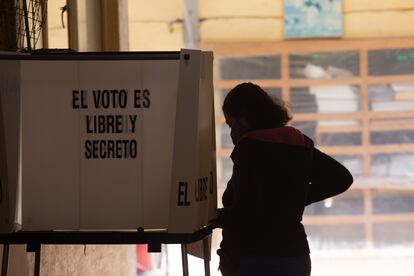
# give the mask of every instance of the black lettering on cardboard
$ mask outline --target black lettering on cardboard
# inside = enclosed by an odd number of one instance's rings
[[[136,89],[135,91],[134,89],[134,108],[140,108],[141,106],[141,91],[140,89]]]
[[[119,106],[122,108],[126,108],[127,106],[127,91],[123,89],[121,89],[119,93]]]
[[[188,202],[187,196],[188,186],[188,182],[179,182],[178,191],[178,206],[190,206],[190,202]]]
[[[207,194],[208,192],[208,177],[204,177],[198,179],[195,184],[195,197],[197,202],[207,200],[208,196]]]
[[[150,91],[148,89],[144,89],[146,90],[143,90],[143,99],[144,97],[143,105],[145,108],[149,108],[151,104],[150,97]]]
[[[115,125],[116,133],[122,133],[123,127],[123,120],[122,115],[115,115]]]
[[[72,93],[72,108],[75,109],[79,109],[79,102],[78,104],[79,98],[79,91],[77,90],[73,90]]]
[[[81,90],[81,107],[82,109],[86,109],[88,108],[87,101],[87,92],[85,90]]]
[[[119,104],[116,99],[117,99],[116,97],[118,93],[118,90],[114,89],[113,89],[108,92],[110,92],[110,96],[111,96],[110,102],[112,102],[112,107],[114,108],[118,108],[118,104]]]
[[[108,140],[107,146],[107,150],[108,154],[107,153],[108,158],[115,158],[114,151],[114,145],[113,140],[110,144]]]
[[[93,97],[94,105],[96,109],[100,108],[100,90],[93,90]]]
[[[91,150],[91,142],[90,140],[86,140],[85,143],[85,157],[86,159],[90,159],[92,155]]]
[[[130,143],[130,154],[131,158],[135,159],[137,156],[137,142],[136,140],[132,140]]]
[[[86,122],[86,131],[88,134],[93,133],[93,131],[90,124],[91,120],[91,117],[88,115],[87,114],[85,118]]]
[[[92,154],[93,158],[97,158],[98,154],[99,154],[99,142],[101,141],[97,140],[94,140],[92,143]]]
[[[210,181],[209,190],[210,194],[213,194],[214,190],[214,176],[212,171],[210,171]]]
[[[103,115],[98,115],[98,133],[105,133],[106,131],[105,116]]]
[[[107,133],[117,133],[115,127],[114,116],[112,115],[106,115],[106,121],[107,129]]]
[[[135,133],[136,123],[137,115],[129,115],[129,117],[131,125],[131,129],[130,131],[131,133]]]
[[[108,109],[110,105],[110,92],[107,90],[103,90],[101,93],[101,104],[103,108]]]
[[[98,158],[103,159],[105,159],[107,157],[107,153],[106,144],[104,140],[101,140],[100,143],[99,150],[99,154]],[[112,141],[107,141],[110,142]]]

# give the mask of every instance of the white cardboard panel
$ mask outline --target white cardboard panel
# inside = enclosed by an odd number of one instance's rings
[[[213,112],[213,94],[212,83],[208,84],[212,79],[212,54],[194,50],[183,50],[181,54],[190,56],[189,60],[181,59],[177,103],[172,182],[169,223],[168,232],[173,233],[191,233],[208,224],[208,217],[213,218],[216,214],[216,182],[215,159],[215,143]],[[214,186],[210,191],[210,184]]]
[[[78,123],[78,113],[71,110],[71,91],[77,88],[77,62],[61,61],[22,61],[21,76],[22,114],[22,156],[23,230],[52,229],[78,229],[79,197],[79,171],[78,138],[79,134]]]
[[[81,172],[80,229],[136,229],[138,225],[142,225],[142,207],[140,203],[142,166],[142,135],[140,130],[142,123],[142,109],[134,107],[134,90],[142,89],[140,77],[142,66],[140,61],[79,61],[79,89],[88,92],[88,109],[81,109],[80,137],[81,143],[80,155]],[[109,159],[95,158],[87,159],[83,153],[86,149],[85,142],[96,140],[115,141],[120,140],[137,141],[137,154],[135,158],[131,157],[113,158]],[[125,115],[129,125],[123,124],[124,130],[120,133],[98,133],[90,134],[86,133],[86,117],[95,115]],[[93,90],[119,90],[127,90],[127,108],[96,108],[93,99]],[[137,116],[133,127],[129,116]]]
[[[207,187],[203,187],[205,190],[205,199],[200,201],[199,212],[198,218],[200,225],[204,225],[208,220],[214,218],[216,214],[217,199],[216,184],[215,180],[217,179],[216,174],[215,138],[214,110],[213,95],[212,68],[213,57],[212,52],[203,52],[202,57],[200,82],[199,113],[199,124],[198,128],[199,134],[198,138],[199,176],[208,176]],[[199,197],[203,198],[203,191]]]
[[[214,128],[212,73],[212,56],[195,50],[186,50],[181,52],[181,60],[35,60],[9,61],[17,69],[7,79],[18,79],[20,75],[22,156],[19,156],[19,140],[20,102],[18,84],[11,98],[2,96],[1,100],[7,99],[7,106],[2,102],[3,112],[6,108],[7,120],[3,119],[7,153],[7,163],[12,163],[11,170],[8,166],[9,180],[14,173],[13,188],[18,187],[19,173],[19,159],[22,160],[23,231],[54,230],[92,230],[135,229],[142,227],[149,229],[167,229],[171,233],[192,233],[207,224],[207,219],[215,215],[216,198]],[[106,153],[106,148],[99,146],[121,140],[136,141],[136,156],[108,157],[99,155]],[[121,91],[127,95],[127,107],[111,106],[113,93],[117,94]],[[106,108],[96,106],[95,101],[98,90],[107,95],[110,106]],[[119,124],[107,124],[101,131],[96,121],[121,120]],[[134,106],[136,91],[140,94],[140,104]],[[97,148],[92,157],[91,144],[96,141]],[[211,195],[208,190],[210,182],[214,185]],[[185,192],[180,185],[182,181],[186,183]],[[190,59],[184,59],[184,54],[190,54]],[[112,131],[121,126],[120,131]]]
[[[144,228],[149,229],[166,229],[168,226],[169,205],[171,182],[173,155],[175,121],[178,83],[179,65],[179,60],[160,60],[156,61],[147,61],[143,62],[142,82],[144,89],[148,89],[151,93],[151,107],[143,111],[144,125],[142,130],[143,134],[143,146],[142,151],[144,163],[143,161],[143,191],[144,195],[142,199],[145,212],[144,216]]]
[[[14,230],[17,224],[21,224],[21,219],[18,206],[19,202],[19,175],[20,165],[19,161],[20,147],[20,141],[19,137],[20,133],[20,91],[19,87],[20,79],[20,62],[3,60],[0,63],[0,163],[1,198],[0,205],[0,232],[8,232]]]
[[[207,154],[211,156],[210,157],[211,170],[212,174],[210,176],[211,178],[209,182],[209,209],[208,220],[212,220],[217,217],[217,180],[216,157],[216,144],[215,121],[214,92],[213,80],[213,52],[203,52],[204,62],[204,73],[201,80],[201,90],[204,93],[208,93],[208,99],[211,103],[211,108],[205,116],[210,116],[210,135],[211,145],[210,152]]]
[[[197,158],[198,132],[198,126],[199,88],[199,81],[201,62],[201,52],[196,50],[186,50],[181,52],[181,55],[190,54],[190,60],[181,59],[180,65],[176,115],[176,123],[175,132],[173,165],[170,201],[169,232],[174,233],[191,233],[199,228],[198,222],[196,218],[197,210],[197,204],[195,200],[195,185],[198,174]]]

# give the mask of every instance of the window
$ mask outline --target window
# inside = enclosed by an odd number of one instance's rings
[[[280,57],[277,55],[270,55],[268,56],[252,56],[230,57],[222,58],[219,62],[220,66],[219,69],[220,79],[225,80],[231,80],[254,79],[280,79]]]
[[[350,191],[337,197],[310,205],[306,209],[304,220],[313,252],[356,250],[368,255],[377,250],[396,246],[408,249],[413,246],[414,215],[414,39],[404,40],[342,40],[281,42],[276,45],[260,46],[254,55],[255,49],[227,45],[225,53],[214,52],[217,71],[215,82],[215,94],[221,104],[227,92],[237,84],[246,81],[254,81],[271,94],[284,100],[293,114],[292,125],[314,140],[318,148],[334,157],[351,171],[355,181]],[[217,156],[221,162],[222,181],[221,190],[225,189],[225,182],[231,175],[232,163],[229,157],[233,146],[220,109],[216,118],[218,136],[222,142]]]
[[[376,76],[399,75],[410,74],[414,74],[414,48],[401,48],[399,49],[383,49],[371,50],[368,52],[369,70],[369,75]]]
[[[335,78],[345,78],[359,75],[359,55],[358,51],[337,51],[333,52],[327,52],[295,53],[289,55],[289,72],[290,78],[294,79],[298,78],[317,79],[326,78],[330,79]]]

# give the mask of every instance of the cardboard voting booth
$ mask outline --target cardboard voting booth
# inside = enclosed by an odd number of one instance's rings
[[[19,55],[0,56],[0,182],[0,228],[1,232],[24,231],[74,230],[125,230],[148,229],[165,230],[169,233],[193,233],[207,224],[216,215],[216,173],[212,67],[213,53],[194,50],[183,50],[179,52],[120,53],[116,54],[90,53]]]

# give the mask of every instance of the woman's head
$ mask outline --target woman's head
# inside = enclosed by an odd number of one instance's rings
[[[248,83],[242,83],[233,88],[226,97],[223,104],[223,111],[227,122],[231,128],[233,142],[237,142],[245,132],[258,129],[276,128],[284,126],[292,119],[288,111],[283,102],[270,96],[259,86],[250,82]]]

